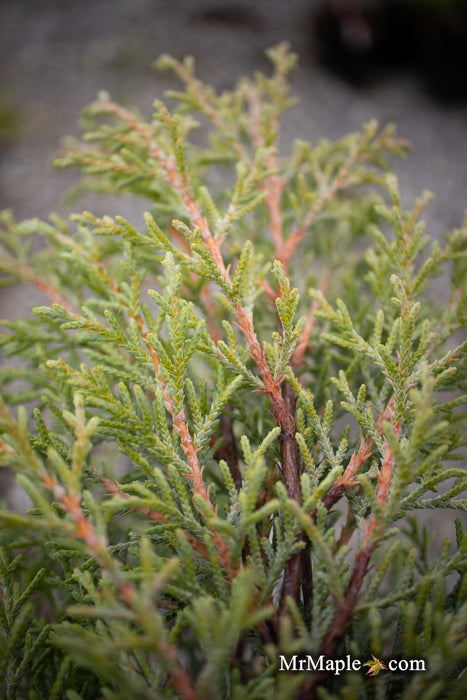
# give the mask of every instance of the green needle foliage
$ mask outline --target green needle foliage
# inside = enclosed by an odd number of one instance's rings
[[[192,60],[160,59],[160,67],[174,69],[184,89],[167,94],[172,110],[157,100],[151,121],[116,104],[104,92],[85,112],[87,134],[57,161],[59,167],[76,166],[85,175],[80,188],[142,197],[144,219],[134,222],[83,212],[68,223],[57,218],[16,223],[8,212],[2,218],[0,266],[3,284],[32,283],[51,301],[23,320],[4,321],[0,338],[5,361],[0,372],[0,464],[13,472],[31,504],[26,513],[3,507],[0,513],[0,696],[8,700],[156,700],[160,698],[256,700],[464,698],[467,651],[467,537],[461,518],[467,509],[462,406],[467,396],[467,346],[459,331],[466,323],[467,225],[448,234],[444,244],[429,241],[420,217],[429,197],[426,193],[405,212],[395,177],[386,173],[390,158],[407,150],[391,125],[381,130],[372,121],[359,133],[315,146],[297,140],[289,157],[277,152],[281,116],[292,104],[286,78],[295,61],[284,44],[268,52],[273,65],[271,78],[260,74],[219,95],[195,77]],[[298,659],[354,659],[379,664],[380,673],[367,678],[364,670],[334,674],[331,666],[294,673],[283,668],[296,654]],[[432,525],[442,517],[452,539],[433,538],[420,516],[428,508]],[[424,659],[425,671],[386,670],[389,659]],[[429,285],[443,272],[445,295]]]

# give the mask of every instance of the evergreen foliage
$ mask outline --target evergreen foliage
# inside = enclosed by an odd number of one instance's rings
[[[289,157],[279,156],[277,143],[282,115],[292,104],[286,79],[295,59],[282,44],[268,53],[273,65],[271,78],[260,74],[219,95],[195,77],[192,60],[161,59],[158,66],[176,71],[184,89],[166,95],[174,109],[157,100],[151,121],[116,104],[104,92],[85,112],[87,134],[57,161],[60,167],[78,167],[85,176],[79,189],[138,195],[148,211],[140,223],[83,212],[68,223],[56,217],[16,223],[10,213],[2,216],[0,268],[3,284],[30,282],[51,300],[26,319],[3,322],[0,419],[0,465],[14,472],[32,507],[24,514],[4,506],[0,513],[0,687],[5,700],[153,700],[160,698],[258,700],[357,698],[464,698],[467,651],[467,534],[461,520],[467,508],[463,426],[467,384],[467,344],[458,339],[465,324],[467,225],[448,234],[445,245],[429,241],[420,217],[429,197],[426,193],[405,212],[395,177],[386,173],[389,159],[407,150],[392,126],[381,129],[372,121],[359,133],[315,146],[297,140]],[[425,658],[425,672],[332,673],[324,671],[293,673],[280,670],[280,654],[289,659],[295,654],[331,658]],[[420,513],[435,508],[449,523],[453,541],[433,542]],[[434,276],[449,271],[451,290],[441,299],[428,292]]]

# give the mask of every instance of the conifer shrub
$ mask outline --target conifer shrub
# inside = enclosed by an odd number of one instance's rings
[[[0,459],[30,500],[28,512],[3,505],[0,515],[0,687],[4,700],[155,700],[161,698],[250,700],[332,698],[464,698],[466,678],[467,535],[464,529],[466,474],[462,467],[467,372],[466,349],[458,329],[465,327],[467,225],[449,233],[443,245],[426,237],[420,216],[430,196],[425,193],[405,212],[394,175],[387,174],[388,159],[407,150],[392,126],[381,129],[372,121],[359,133],[315,146],[298,139],[287,157],[277,151],[282,115],[291,105],[286,77],[295,60],[283,44],[268,52],[273,65],[271,78],[260,74],[219,95],[195,77],[191,60],[160,59],[181,78],[184,90],[167,94],[173,109],[158,100],[151,121],[114,103],[104,92],[86,111],[86,136],[57,161],[60,167],[78,167],[84,174],[81,188],[139,196],[144,219],[134,222],[85,212],[64,220],[15,222],[11,214],[3,214],[0,264],[3,284],[30,282],[51,300],[23,320],[3,321],[0,420]],[[430,294],[430,283],[442,272],[450,274],[450,290]],[[431,538],[441,519],[451,539]],[[428,508],[430,526],[423,526],[422,515]]]

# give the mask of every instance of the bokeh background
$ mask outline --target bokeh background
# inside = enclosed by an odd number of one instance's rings
[[[12,208],[18,219],[34,216],[45,217],[53,210],[65,216],[72,210],[91,209],[97,214],[120,214],[138,222],[145,203],[124,198],[82,199],[70,206],[63,202],[64,195],[77,180],[77,173],[52,170],[51,163],[64,134],[79,135],[79,112],[102,88],[110,92],[113,98],[150,116],[152,101],[177,84],[172,76],[155,72],[150,63],[164,52],[179,58],[189,53],[195,57],[198,76],[220,90],[230,87],[240,76],[269,68],[263,50],[285,39],[299,56],[299,68],[291,76],[293,94],[300,98],[300,104],[286,119],[281,145],[285,153],[295,137],[312,141],[343,136],[372,118],[398,124],[400,135],[412,142],[413,150],[408,159],[394,163],[407,206],[426,187],[437,195],[426,214],[429,235],[440,238],[443,231],[461,225],[467,204],[467,11],[462,0],[0,0],[0,208]],[[30,307],[31,291],[21,288],[10,290],[0,289],[0,317],[18,317]]]
[[[460,224],[467,204],[467,105],[461,99],[467,75],[467,24],[460,0],[233,0],[0,0],[0,208],[12,207],[18,218],[48,215],[51,210],[68,211],[60,202],[77,175],[53,171],[50,164],[64,134],[79,134],[78,113],[102,88],[127,105],[136,105],[149,116],[153,99],[175,83],[173,77],[153,70],[150,63],[164,51],[179,57],[189,53],[195,57],[199,76],[219,89],[228,88],[236,79],[257,69],[269,70],[263,50],[285,38],[299,55],[299,68],[292,76],[293,91],[302,102],[287,118],[282,143],[284,152],[295,136],[315,142],[324,137],[336,138],[358,128],[373,116],[381,122],[396,121],[400,134],[413,144],[413,152],[405,162],[395,164],[408,203],[423,187],[433,190],[437,196],[428,213],[432,235]],[[432,27],[419,27],[430,7],[452,8],[433,15]],[[393,9],[405,6],[418,8],[418,17],[410,23],[406,15]],[[110,204],[124,214],[130,205],[122,200]],[[455,40],[461,45],[451,56]]]

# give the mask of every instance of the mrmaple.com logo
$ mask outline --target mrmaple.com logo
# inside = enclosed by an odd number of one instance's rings
[[[318,658],[311,655],[300,655],[296,654],[291,656],[287,659],[283,654],[279,656],[280,665],[278,671],[307,672],[311,672],[315,671],[326,672],[337,676],[344,672],[351,671],[357,672],[362,670],[362,667],[368,666],[367,675],[374,676],[378,675],[380,671],[401,672],[421,672],[426,671],[426,663],[424,659],[391,659],[385,662],[372,655],[372,659],[364,663],[359,659],[352,659],[350,655],[347,655],[343,658],[329,658],[322,654]]]

